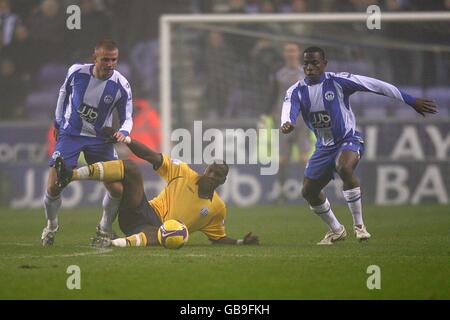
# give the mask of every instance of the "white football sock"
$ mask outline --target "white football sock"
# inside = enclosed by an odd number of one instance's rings
[[[311,210],[313,210],[316,214],[320,216],[325,223],[335,232],[337,232],[341,230],[342,226],[336,218],[334,214],[331,209],[330,203],[329,202],[327,198],[324,203],[322,205],[316,206],[310,206]]]
[[[44,201],[44,205],[45,213],[47,220],[47,228],[54,230],[58,225],[58,218],[57,216],[62,203],[61,199],[61,195],[59,195],[55,197],[49,196],[46,190],[43,201]]]
[[[127,247],[127,243],[126,238],[119,238],[115,239],[111,241],[113,246],[120,247]]]
[[[102,231],[108,232],[112,232],[112,225],[116,218],[121,199],[122,198],[112,198],[108,191],[105,195],[102,202],[103,208],[103,214],[100,223],[100,227]]]
[[[344,197],[347,202],[349,208],[353,218],[354,225],[363,225],[362,211],[361,192],[360,187],[359,187],[352,189],[348,190],[344,190],[343,193]]]

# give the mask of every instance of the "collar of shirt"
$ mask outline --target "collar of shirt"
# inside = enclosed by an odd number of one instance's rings
[[[304,79],[305,83],[309,86],[321,83],[325,80],[325,73],[323,74],[322,75],[318,81],[314,81],[310,80],[308,77],[304,77],[306,78]]]

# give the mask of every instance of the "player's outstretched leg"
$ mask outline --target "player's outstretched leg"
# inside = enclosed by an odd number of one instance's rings
[[[64,160],[60,157],[58,157],[55,162],[55,166],[57,173],[57,182],[58,186],[64,187],[72,181],[83,180],[94,180],[108,182],[122,181],[124,178],[124,165],[122,160],[116,160],[96,163],[76,169],[71,169],[67,167]]]
[[[359,181],[354,172],[354,170],[359,160],[359,156],[358,153],[351,150],[344,150],[339,156],[336,162],[336,170],[343,181],[343,194],[353,218],[353,228],[356,238],[361,241],[370,239],[371,235],[367,230],[364,224],[362,214],[362,210],[361,191]]]
[[[307,200],[310,205],[311,210],[317,214],[328,226],[330,229],[325,235],[323,239],[316,244],[320,245],[330,245],[338,241],[346,239],[346,231],[344,226],[339,223],[332,210],[329,202],[322,190],[328,183],[330,179],[314,180],[305,177],[304,179],[302,193],[303,197]]]
[[[154,245],[158,244],[157,238],[156,236],[158,228],[153,226],[148,226],[147,228],[143,228],[143,231],[129,236],[120,238],[112,239],[108,238],[104,238],[103,241],[98,241],[94,246],[101,247],[108,247],[112,246],[117,247],[142,247]],[[151,233],[144,229],[148,229],[151,228]]]

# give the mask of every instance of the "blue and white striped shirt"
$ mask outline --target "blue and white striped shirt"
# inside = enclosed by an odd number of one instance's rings
[[[107,79],[103,80],[93,77],[94,64],[76,64],[70,67],[64,83],[60,90],[55,113],[55,127],[66,134],[78,136],[98,137],[103,127],[112,125],[112,113],[115,108],[118,112],[120,126],[119,130],[125,135],[129,135],[132,129],[132,111],[133,109],[131,88],[126,78],[116,71]]]
[[[396,99],[411,105],[415,102],[415,98],[401,91],[396,87],[390,84],[377,79],[367,77],[348,73],[338,73],[326,72],[322,76],[319,82],[313,84],[309,82],[307,78],[296,83],[287,90],[282,109],[281,120],[281,125],[288,121],[294,125],[300,113],[307,126],[315,133],[317,139],[316,148],[333,146],[339,143],[344,139],[354,134],[356,130],[356,126],[355,117],[350,105],[349,100],[350,95],[359,91],[375,93]]]

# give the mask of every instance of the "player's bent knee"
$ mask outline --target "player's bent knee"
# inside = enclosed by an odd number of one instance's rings
[[[321,191],[317,192],[313,189],[309,187],[305,187],[305,185],[302,189],[301,194],[302,192],[302,196],[305,200],[310,201],[312,199],[316,198],[320,192]]]

